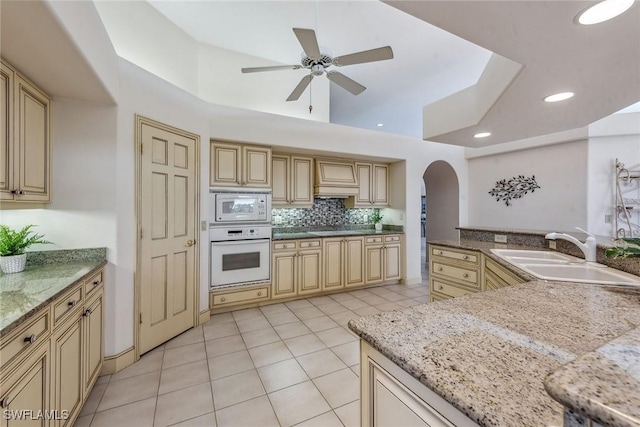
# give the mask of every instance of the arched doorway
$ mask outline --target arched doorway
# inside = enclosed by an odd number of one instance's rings
[[[439,160],[430,164],[423,174],[423,178],[426,190],[426,230],[424,239],[425,245],[428,240],[438,240],[457,239],[459,235],[457,228],[459,224],[459,185],[457,176],[454,170],[450,164],[444,161]],[[424,261],[427,265],[422,268],[427,268],[428,262],[428,251],[426,251]]]

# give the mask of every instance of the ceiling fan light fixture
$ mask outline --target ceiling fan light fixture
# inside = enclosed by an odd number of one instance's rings
[[[576,16],[575,20],[578,24],[585,25],[592,25],[607,21],[623,13],[633,5],[634,0],[604,0],[585,10]]]
[[[479,139],[489,137],[491,134],[491,132],[480,132],[475,134],[474,137],[475,138]]]
[[[574,94],[573,92],[560,92],[562,93],[558,93],[547,96],[543,99],[545,102],[552,103],[566,100],[571,98],[575,95]]]
[[[378,127],[382,127],[385,125],[382,123],[377,123],[376,127],[377,126]]]

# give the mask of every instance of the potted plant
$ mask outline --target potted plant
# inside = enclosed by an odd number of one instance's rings
[[[375,230],[377,231],[381,231],[382,229],[382,225],[381,221],[383,217],[380,213],[376,211],[371,216],[371,220],[374,224]]]
[[[28,225],[22,228],[20,231],[16,231],[5,225],[0,225],[0,267],[4,273],[16,273],[24,270],[26,261],[26,255],[25,250],[34,244],[48,244],[52,242],[43,240],[44,235],[39,235],[30,229],[35,225]]]
[[[605,254],[606,258],[631,258],[640,257],[640,238],[622,238],[617,240],[618,245],[617,246],[606,249]]]

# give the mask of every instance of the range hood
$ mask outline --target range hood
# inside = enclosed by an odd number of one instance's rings
[[[355,161],[347,161],[340,159],[326,159],[321,158],[316,159],[315,168],[316,172],[314,190],[314,197],[323,198],[344,198],[357,195],[359,190],[355,165]]]

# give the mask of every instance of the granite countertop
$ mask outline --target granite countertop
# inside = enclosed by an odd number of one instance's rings
[[[425,385],[482,426],[562,426],[564,407],[545,392],[543,381],[548,374],[580,356],[574,363],[597,361],[599,366],[594,374],[601,374],[600,383],[620,387],[614,396],[623,396],[620,401],[610,401],[604,393],[598,402],[598,385],[585,378],[581,381],[581,371],[568,364],[558,374],[552,388],[560,390],[568,389],[569,402],[577,395],[584,396],[587,390],[592,392],[592,407],[580,407],[580,400],[573,403],[582,415],[600,420],[617,417],[616,423],[604,425],[640,425],[636,414],[639,400],[638,369],[640,358],[638,353],[640,316],[640,288],[557,282],[532,281],[492,291],[472,294],[457,298],[351,320],[348,326],[363,339]],[[624,355],[630,370],[614,369],[610,366],[620,355]],[[619,344],[629,343],[632,351],[624,351]],[[599,403],[606,405],[593,411],[588,410]],[[596,418],[597,413],[606,414]]]
[[[376,231],[373,229],[356,229],[354,230],[329,230],[307,231],[283,232],[274,232],[272,236],[272,240],[306,239],[315,238],[327,238],[345,236],[343,237],[352,236],[377,235],[394,234],[403,234],[403,231],[393,230],[386,230]],[[320,233],[322,234],[315,234]]]
[[[4,336],[62,293],[70,286],[89,277],[93,272],[106,264],[106,249],[99,249],[64,251],[48,251],[44,256],[42,252],[32,255],[28,254],[26,270],[20,273],[6,274],[0,273],[0,337]]]

